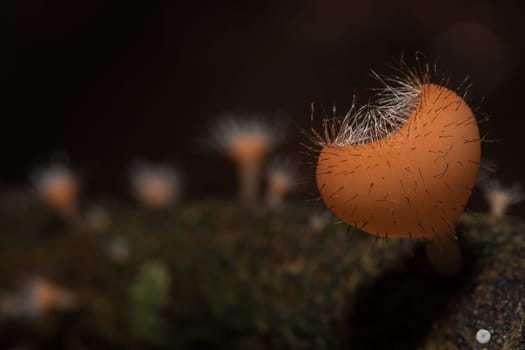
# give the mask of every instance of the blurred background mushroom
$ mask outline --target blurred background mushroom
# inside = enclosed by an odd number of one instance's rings
[[[244,204],[253,205],[257,202],[261,184],[261,177],[266,159],[283,135],[283,131],[281,125],[273,125],[267,120],[262,117],[253,115],[243,116],[236,116],[224,117],[212,128],[212,144],[232,160],[235,164],[237,168],[238,188],[238,194],[240,199]]]
[[[489,212],[491,216],[497,219],[500,219],[506,215],[510,206],[521,202],[525,199],[525,195],[523,191],[520,183],[515,183],[511,186],[506,186],[496,179],[491,179],[485,181],[480,185],[489,207]]]
[[[284,158],[277,158],[272,160],[266,170],[267,179],[266,200],[269,207],[273,209],[277,209],[283,205],[285,198],[294,188],[297,184],[298,180],[296,175],[297,170],[295,165],[292,160]]]
[[[133,194],[140,204],[148,208],[157,209],[166,208],[178,200],[182,191],[182,182],[180,174],[172,167],[164,164],[158,164],[138,163],[133,166],[130,172],[130,183]]]
[[[78,179],[73,173],[68,166],[62,163],[53,163],[48,166],[36,169],[32,174],[31,178],[33,185],[42,201],[46,205],[61,216],[66,220],[71,220],[77,215],[79,196],[79,183]]]

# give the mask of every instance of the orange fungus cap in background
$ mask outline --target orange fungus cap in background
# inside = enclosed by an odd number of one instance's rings
[[[317,184],[323,201],[340,219],[371,234],[386,237],[408,237],[432,239],[454,232],[454,227],[469,198],[476,179],[480,160],[480,141],[478,125],[472,111],[462,98],[447,88],[432,84],[423,84],[421,88],[418,104],[414,112],[400,129],[379,140],[365,144],[347,145],[327,144],[320,152],[316,173]]]
[[[229,149],[229,153],[232,158],[236,160],[241,162],[245,162],[260,161],[266,154],[269,150],[270,147],[269,142],[266,138],[258,135],[248,135],[244,136],[239,136],[232,140]]]

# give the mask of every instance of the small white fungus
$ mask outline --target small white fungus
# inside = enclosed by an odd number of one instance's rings
[[[481,344],[485,344],[489,342],[491,337],[491,335],[489,331],[485,329],[479,329],[476,334],[476,340]]]

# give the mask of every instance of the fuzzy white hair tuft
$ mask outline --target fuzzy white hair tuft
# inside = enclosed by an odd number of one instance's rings
[[[325,117],[322,122],[321,132],[316,131],[313,126],[314,104],[311,105],[311,126],[309,132],[304,132],[315,146],[322,147],[329,145],[355,145],[369,143],[382,139],[400,129],[407,121],[416,109],[420,99],[422,86],[433,82],[443,86],[450,86],[450,80],[446,75],[438,71],[437,64],[421,63],[425,60],[418,54],[416,58],[417,64],[413,67],[409,66],[402,57],[399,67],[393,67],[394,74],[390,75],[380,75],[373,71],[371,73],[372,77],[380,83],[381,87],[373,89],[376,93],[376,100],[359,107],[356,106],[356,95],[354,94],[351,107],[344,117]],[[464,91],[460,94],[465,98],[469,87],[469,79],[465,78],[454,91]]]

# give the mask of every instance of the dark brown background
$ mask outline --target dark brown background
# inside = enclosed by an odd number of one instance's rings
[[[54,151],[66,151],[74,167],[81,169],[88,191],[95,194],[126,190],[124,178],[130,161],[137,158],[172,161],[180,164],[189,179],[188,196],[231,194],[234,183],[234,170],[230,163],[216,155],[202,150],[201,143],[209,130],[208,125],[217,115],[233,111],[253,111],[277,115],[288,120],[288,139],[280,150],[293,155],[299,151],[300,130],[308,126],[309,103],[314,100],[327,109],[334,103],[342,113],[348,108],[354,90],[378,86],[369,75],[370,69],[388,73],[388,66],[398,61],[403,52],[409,56],[420,50],[431,60],[437,59],[456,81],[469,74],[473,83],[472,101],[493,118],[481,127],[489,137],[501,141],[484,145],[484,155],[499,164],[498,177],[508,183],[525,179],[523,160],[523,47],[522,43],[523,11],[511,2],[405,1],[332,1],[321,0],[279,1],[152,2],[18,0],[2,2],[1,61],[0,69],[2,90],[1,118],[2,160],[1,182],[6,185],[23,183],[32,167],[47,160]],[[521,206],[514,209],[514,213],[525,213]]]

